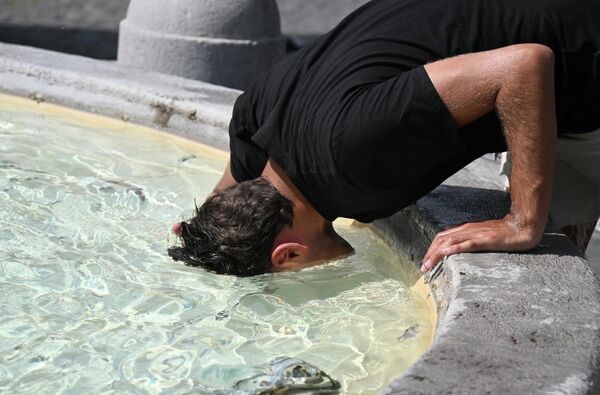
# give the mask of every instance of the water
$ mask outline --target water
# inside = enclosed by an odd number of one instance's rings
[[[0,113],[0,392],[13,394],[158,393],[209,393],[213,390],[230,391],[238,381],[261,374],[266,363],[279,356],[298,358],[318,367],[342,384],[342,393],[371,394],[394,378],[423,352],[431,341],[432,317],[425,301],[406,286],[406,268],[385,244],[367,230],[343,225],[340,231],[359,251],[354,256],[307,270],[240,279],[212,274],[171,261],[165,251],[175,240],[168,232],[171,224],[192,214],[193,198],[202,199],[217,181],[225,164],[219,154],[203,151],[196,145],[153,132],[140,132],[131,125],[108,121],[15,110],[11,103],[3,103]]]

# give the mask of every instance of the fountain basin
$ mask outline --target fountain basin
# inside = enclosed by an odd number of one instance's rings
[[[588,262],[578,254],[565,236],[549,228],[539,247],[526,254],[502,253],[463,254],[449,258],[431,280],[438,307],[438,320],[436,336],[431,348],[413,365],[383,390],[383,394],[404,393],[594,393],[598,388],[597,370],[600,353],[600,285]],[[2,92],[47,101],[154,127],[222,148],[228,147],[226,129],[232,105],[239,91],[174,77],[136,71],[110,63],[0,43],[0,84]],[[376,221],[372,226],[401,254],[405,254],[416,265],[436,231],[452,223],[502,216],[507,208],[507,198],[495,183],[482,177],[479,166],[469,166],[412,206],[385,220]]]

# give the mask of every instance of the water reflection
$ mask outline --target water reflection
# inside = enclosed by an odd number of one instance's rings
[[[430,325],[426,304],[399,279],[383,275],[401,264],[389,248],[368,231],[345,227],[340,231],[357,249],[357,254],[340,261],[301,271],[246,278],[220,276],[175,263],[166,255],[169,226],[179,217],[190,215],[194,197],[205,196],[217,180],[224,163],[215,157],[203,157],[192,144],[185,146],[154,133],[131,138],[127,126],[86,127],[47,115],[0,111],[0,311],[0,392],[16,394],[73,392],[78,393],[119,392],[178,393],[186,392],[246,390],[252,380],[271,383],[282,374],[290,379],[285,386],[306,385],[318,374],[324,389],[339,382],[344,393],[373,393],[415,360],[428,345],[421,331]],[[309,376],[288,376],[302,371]]]

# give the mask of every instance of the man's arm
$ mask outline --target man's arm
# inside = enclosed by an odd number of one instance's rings
[[[227,165],[221,178],[217,184],[209,195],[209,197],[226,189],[229,187],[237,184],[237,182],[234,178],[231,172],[230,161],[228,161]]]
[[[429,270],[446,255],[483,250],[524,251],[537,246],[541,239],[548,215],[552,190],[556,128],[554,89],[554,60],[552,51],[547,47],[537,44],[520,44],[488,51],[464,55],[435,62],[425,66],[426,71],[453,118],[457,127],[461,127],[477,119],[492,110],[496,111],[503,125],[509,149],[513,157],[513,170],[511,178],[511,196],[512,202],[510,212],[502,219],[467,224],[438,233],[429,248],[423,260],[422,271]]]

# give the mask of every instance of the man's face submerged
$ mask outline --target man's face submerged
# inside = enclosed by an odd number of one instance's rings
[[[301,269],[319,265],[338,259],[344,258],[354,252],[353,247],[334,230],[333,226],[329,225],[323,231],[316,234],[304,244],[290,252],[285,262],[277,264],[273,261],[272,272],[301,270]]]
[[[303,244],[297,243],[291,243],[298,247],[291,248],[284,262],[277,264],[273,263],[272,272],[289,271],[294,271],[323,264],[337,259],[341,259],[352,254],[354,251],[353,247],[342,237],[337,233],[330,223],[324,230],[312,236],[309,242]],[[176,223],[171,227],[172,232],[181,237],[182,227],[181,223]]]

